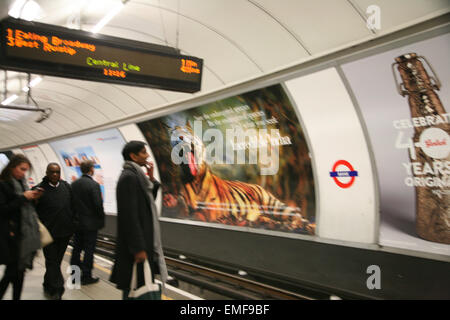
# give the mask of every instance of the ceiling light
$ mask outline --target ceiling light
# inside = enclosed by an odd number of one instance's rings
[[[22,88],[22,91],[27,92],[28,92],[30,87],[33,87],[40,83],[43,79],[41,77],[37,77],[35,78],[29,83],[30,84]]]
[[[27,0],[16,0],[11,7],[11,8],[8,13],[10,17],[19,18],[20,12],[22,8],[23,8]]]
[[[14,95],[11,96],[6,99],[2,102],[0,103],[3,105],[7,105],[11,103],[17,99],[18,97],[18,96],[14,94]]]
[[[33,0],[16,0],[12,6],[8,13],[12,17],[22,19],[30,21],[44,17],[40,5]]]
[[[39,76],[35,78],[30,82],[29,86],[32,87],[36,86],[38,84],[43,80],[41,76],[40,78]]]
[[[119,13],[124,6],[125,5],[121,2],[120,2],[103,18],[102,18],[100,22],[96,25],[95,25],[91,31],[91,32],[96,33],[102,29],[111,19]]]

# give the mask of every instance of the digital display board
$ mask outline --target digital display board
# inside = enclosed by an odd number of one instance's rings
[[[102,35],[45,24],[20,20],[11,18],[1,20],[0,64],[2,68],[18,71],[87,80],[147,87],[192,93],[201,90],[201,84],[203,60],[199,58],[182,55],[174,48]]]

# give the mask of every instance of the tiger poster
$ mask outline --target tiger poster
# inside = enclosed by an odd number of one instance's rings
[[[315,231],[315,192],[310,155],[305,136],[293,107],[280,84],[227,98],[173,114],[143,122],[138,124],[154,155],[161,179],[163,202],[161,217],[181,219],[244,227],[313,235]]]

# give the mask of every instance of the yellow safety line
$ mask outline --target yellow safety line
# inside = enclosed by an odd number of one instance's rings
[[[100,266],[94,263],[94,267],[104,272],[109,274],[110,275],[111,275],[111,271],[110,270]]]
[[[111,275],[111,271],[110,270],[98,265],[95,262],[94,265],[95,268],[100,270],[110,275]],[[173,300],[173,299],[168,297],[163,294],[162,295],[162,300]],[[65,254],[71,256],[71,253],[66,252]]]

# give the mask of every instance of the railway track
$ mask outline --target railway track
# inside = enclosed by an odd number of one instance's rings
[[[166,258],[166,262],[170,276],[174,278],[169,284],[176,286],[181,282],[200,288],[200,290],[207,290],[216,294],[225,299],[252,300],[306,300],[329,299],[331,294],[312,290],[309,288],[293,291],[251,279],[249,275],[241,276],[234,272],[221,271],[201,264],[196,261],[188,261],[181,259],[169,254]],[[114,240],[98,238],[97,241],[96,253],[113,260],[115,248]]]

